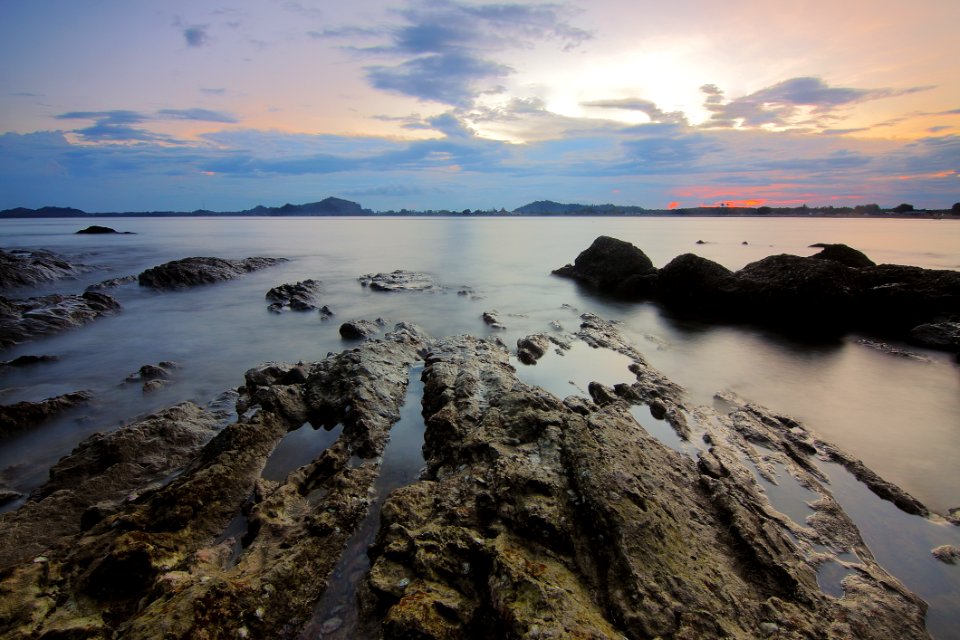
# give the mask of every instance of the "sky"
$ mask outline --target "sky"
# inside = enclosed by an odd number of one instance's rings
[[[948,208],[960,199],[960,64],[956,36],[960,7],[958,0],[655,0],[573,0],[569,2],[482,2],[449,0],[257,1],[0,0],[0,207],[74,206],[91,212],[206,209],[228,211],[341,197],[374,209],[512,209],[536,200],[671,208],[701,206],[896,205],[904,201],[921,208]]]

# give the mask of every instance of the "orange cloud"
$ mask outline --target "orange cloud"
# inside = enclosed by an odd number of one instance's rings
[[[668,205],[667,209],[671,210],[676,209],[680,207],[680,202],[676,201],[671,201]]]

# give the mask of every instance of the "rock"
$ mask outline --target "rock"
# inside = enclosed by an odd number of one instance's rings
[[[486,311],[481,314],[481,317],[485,324],[486,324],[493,329],[502,330],[506,329],[506,326],[500,321],[499,314],[495,309],[490,311]]]
[[[386,292],[409,291],[439,291],[441,288],[430,275],[424,273],[400,270],[387,273],[366,274],[358,279],[362,286],[368,287],[372,290]]]
[[[253,257],[240,260],[229,260],[212,257],[191,257],[166,263],[146,270],[138,276],[140,286],[164,290],[177,289],[229,280],[239,277],[247,273],[288,261],[284,258]]]
[[[838,262],[846,266],[856,268],[875,266],[875,263],[871,260],[863,253],[844,244],[817,243],[810,245],[813,248],[821,248],[822,250],[813,256],[813,258]]]
[[[942,349],[949,349],[960,350],[960,322],[949,321],[920,324],[912,328],[909,333],[910,340],[918,344],[924,346]]]
[[[932,555],[939,561],[949,564],[956,564],[960,559],[960,547],[949,545],[942,545],[932,550]]]
[[[319,309],[319,313],[321,317],[321,320],[327,320],[335,315],[333,311],[326,305],[324,305]]]
[[[713,312],[718,308],[724,308],[719,303],[733,288],[733,273],[720,264],[693,254],[688,253],[675,258],[665,265],[658,273],[656,290],[658,297],[671,307],[688,311]]]
[[[376,334],[380,332],[384,323],[381,319],[377,322],[361,319],[344,322],[339,329],[340,334],[343,338],[352,339],[362,339]]]
[[[59,361],[59,357],[50,355],[24,355],[9,361],[4,361],[0,362],[0,372],[5,368],[18,368],[31,366],[36,364],[54,362]]]
[[[99,283],[90,285],[86,287],[86,291],[102,291],[115,289],[127,284],[137,282],[137,277],[132,275],[103,280],[105,281]]]
[[[151,364],[144,365],[135,373],[127,377],[125,383],[141,383],[143,393],[152,393],[161,389],[169,385],[171,381],[172,372],[180,367],[177,363],[169,361],[164,361],[155,365]]]
[[[9,405],[0,405],[0,438],[4,438],[14,433],[32,428],[67,411],[89,403],[93,395],[87,391],[78,391],[49,398],[39,402],[32,402],[24,401]]]
[[[518,339],[517,344],[517,357],[523,363],[529,365],[535,364],[546,352],[550,344],[550,338],[544,334],[535,334]]]
[[[119,234],[121,233],[112,228],[98,225],[92,225],[75,232],[78,234]],[[123,232],[124,235],[128,235],[133,234],[133,232]]]
[[[62,256],[49,251],[17,249],[7,251],[0,249],[0,290],[35,285],[65,278],[72,278],[90,269],[86,266],[72,263]]]
[[[23,497],[22,493],[12,490],[4,488],[0,488],[0,507],[8,503]]]
[[[0,348],[4,348],[41,336],[56,333],[69,328],[75,328],[104,316],[115,314],[121,310],[120,304],[111,296],[95,292],[86,292],[81,295],[64,295],[58,294],[22,299],[11,299],[0,296]]]
[[[603,292],[618,295],[629,295],[633,297],[642,297],[649,294],[649,289],[655,281],[656,270],[650,260],[640,249],[629,243],[606,236],[599,236],[590,247],[578,255],[573,265],[568,265],[554,271],[555,275],[571,278],[582,282]]]
[[[699,245],[703,245],[707,244],[706,242],[701,239],[698,239],[695,244]]]
[[[278,312],[286,308],[295,311],[311,311],[317,309],[316,299],[320,289],[321,281],[309,279],[300,282],[284,284],[269,290],[266,295],[266,299],[272,301],[268,309]]]
[[[859,344],[893,356],[907,358],[923,362],[930,362],[930,359],[920,354],[910,351],[898,348],[884,342],[862,338],[855,341]]]

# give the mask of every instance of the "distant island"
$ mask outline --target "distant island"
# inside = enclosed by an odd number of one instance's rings
[[[607,217],[664,217],[695,216],[725,217],[846,217],[917,218],[960,218],[960,201],[948,209],[918,209],[906,202],[891,208],[883,208],[876,204],[866,204],[849,207],[825,206],[772,207],[706,206],[666,209],[651,209],[630,205],[561,203],[549,200],[536,201],[509,211],[505,209],[415,210],[408,209],[377,211],[362,207],[359,203],[335,197],[329,197],[317,202],[302,204],[287,204],[277,207],[260,206],[240,211],[213,211],[202,209],[186,212],[170,211],[114,212],[89,212],[74,208],[49,206],[36,209],[20,207],[0,211],[0,219],[19,218],[160,217],[240,217],[307,216],[322,217],[345,216],[421,216],[520,217],[524,216]]]

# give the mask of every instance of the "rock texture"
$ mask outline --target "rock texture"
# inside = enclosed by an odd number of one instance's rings
[[[87,266],[71,263],[65,258],[49,251],[16,249],[8,251],[0,249],[0,290],[29,286],[61,279],[74,277],[88,270]]]
[[[86,292],[81,295],[64,295],[58,294],[22,299],[11,299],[0,296],[0,349],[38,337],[81,326],[101,317],[115,314],[121,310],[120,304],[111,296],[97,292]]]
[[[229,280],[239,277],[250,272],[275,265],[287,261],[283,258],[255,257],[238,260],[230,260],[212,257],[192,257],[169,262],[147,270],[138,275],[138,279],[140,286],[166,290],[177,289]]]
[[[321,281],[309,279],[300,282],[284,284],[269,290],[266,295],[266,299],[270,301],[268,309],[275,312],[280,312],[285,309],[296,311],[310,311],[318,309],[317,298],[320,291]]]
[[[87,391],[79,391],[48,398],[39,402],[22,401],[11,405],[0,405],[0,440],[14,433],[34,427],[67,411],[88,403],[92,398],[92,394]]]
[[[385,321],[381,319],[373,321],[362,319],[358,319],[345,322],[339,327],[339,332],[342,337],[348,339],[363,339],[375,335],[380,332],[385,325]]]
[[[439,291],[441,288],[430,275],[424,273],[401,270],[397,270],[387,273],[366,274],[358,279],[361,285],[376,291],[390,292],[407,291]]]
[[[134,429],[92,439],[56,466],[50,480],[17,512],[0,516],[0,526],[15,535],[0,537],[0,636],[12,638],[297,638],[307,629],[346,543],[368,512],[391,425],[399,419],[411,364],[423,359],[424,472],[419,480],[393,491],[383,504],[368,572],[359,590],[359,629],[349,628],[346,614],[325,617],[316,628],[329,637],[442,638],[924,638],[924,604],[877,564],[852,523],[832,497],[816,467],[822,445],[795,422],[730,396],[728,414],[686,406],[681,389],[646,364],[610,322],[585,314],[576,339],[632,357],[635,381],[610,388],[592,382],[589,397],[560,398],[519,381],[503,344],[466,336],[432,340],[409,324],[314,364],[269,363],[247,371],[237,404],[238,419],[203,444],[216,425],[195,430],[187,425],[206,421],[196,408],[177,407],[193,416],[157,415]],[[276,482],[261,478],[261,469],[285,434],[301,429],[340,429],[337,439],[313,460]],[[772,506],[752,470],[773,483],[782,469],[816,496],[805,522],[796,522]],[[646,403],[698,452],[687,455],[661,445],[631,415],[629,406]],[[856,552],[838,599],[818,588],[816,568]]]
[[[960,321],[960,272],[894,265],[876,265],[861,252],[841,244],[823,244],[821,253],[806,257],[783,254],[768,256],[733,273],[715,262],[692,254],[681,255],[656,271],[638,248],[601,236],[577,258],[577,262],[553,273],[582,281],[608,294],[643,299],[656,299],[672,310],[706,320],[749,322],[767,325],[809,335],[837,335],[852,330],[874,332],[897,339],[914,340],[930,347],[957,350],[952,325]]]
[[[112,278],[90,285],[86,289],[86,291],[104,291],[116,289],[124,285],[131,284],[137,282],[137,276],[129,275],[120,277]]]

